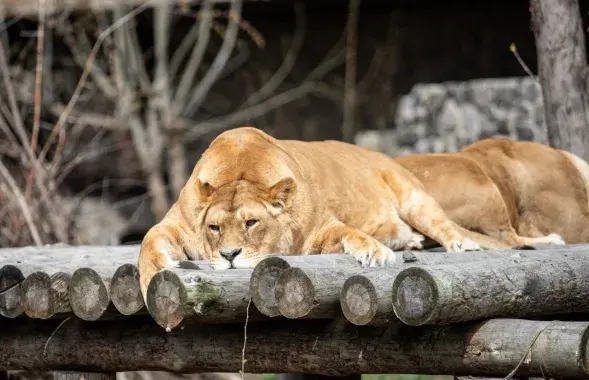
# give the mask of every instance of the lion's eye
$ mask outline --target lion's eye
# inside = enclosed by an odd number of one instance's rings
[[[259,220],[254,219],[250,219],[248,220],[247,220],[245,224],[247,228],[249,228],[255,225],[258,221]]]
[[[218,232],[220,231],[220,227],[217,225],[210,225],[208,226],[211,231]]]

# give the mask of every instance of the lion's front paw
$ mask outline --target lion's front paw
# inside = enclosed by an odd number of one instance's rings
[[[384,266],[385,264],[394,262],[396,259],[394,252],[389,248],[370,236],[366,237],[360,236],[347,236],[342,239],[342,243],[345,253],[349,254],[356,258],[364,267],[368,264],[368,266],[373,267],[377,265]]]
[[[559,235],[554,233],[546,236],[546,243],[550,244],[561,245],[565,245],[566,243],[562,237]]]
[[[462,238],[464,239],[457,239],[451,242],[451,244],[448,250],[448,251],[453,252],[474,251],[481,250],[481,247],[475,242],[470,239],[466,238]]]

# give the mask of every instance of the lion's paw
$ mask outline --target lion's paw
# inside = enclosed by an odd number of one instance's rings
[[[457,239],[457,240],[452,241],[449,249],[447,249],[451,252],[455,252],[474,251],[481,250],[481,247],[475,242],[468,238],[464,238],[461,240]]]
[[[546,241],[546,243],[550,244],[561,245],[565,245],[566,243],[562,237],[560,235],[553,233],[554,234],[550,234],[545,237]]]
[[[346,237],[342,240],[344,252],[356,258],[363,266],[375,267],[376,265],[383,266],[389,263],[393,263],[396,259],[394,252],[390,249],[372,237],[364,238],[354,238]]]

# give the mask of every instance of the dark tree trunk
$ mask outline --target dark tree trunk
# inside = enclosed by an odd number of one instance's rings
[[[536,41],[538,69],[544,99],[545,115],[548,132],[548,139],[551,146],[569,151],[585,159],[589,159],[589,108],[587,64],[584,32],[580,15],[578,0],[531,0],[532,26]]]

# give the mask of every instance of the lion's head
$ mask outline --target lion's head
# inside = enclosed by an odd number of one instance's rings
[[[240,268],[250,268],[269,254],[280,252],[290,252],[293,240],[292,223],[289,212],[296,189],[295,181],[288,176],[269,187],[267,187],[245,180],[233,181],[214,189],[210,184],[197,180],[195,185],[202,201],[196,231],[201,236],[203,253],[206,258],[210,259],[215,269]]]

